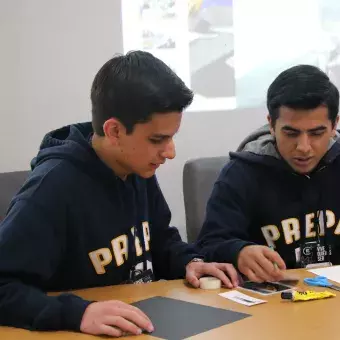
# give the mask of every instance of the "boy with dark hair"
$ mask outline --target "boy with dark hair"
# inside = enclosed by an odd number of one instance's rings
[[[199,287],[199,279],[203,274],[219,277],[229,288],[237,285],[237,272],[231,264],[205,263],[192,247],[182,241],[177,229],[169,226],[171,214],[154,175],[157,168],[167,160],[175,157],[173,137],[179,128],[183,110],[192,102],[193,94],[175,73],[161,61],[148,53],[137,51],[112,58],[99,71],[94,80],[91,93],[92,107],[92,122],[67,126],[49,133],[43,139],[38,155],[32,162],[32,173],[17,195],[13,198],[7,215],[0,226],[0,324],[36,330],[74,330],[86,333],[119,336],[125,333],[140,334],[143,330],[152,331],[153,327],[147,316],[138,309],[120,301],[89,302],[82,299],[73,294],[62,294],[58,296],[46,296],[45,291],[60,291],[117,284],[147,282],[159,279],[185,278],[195,287]]]
[[[269,125],[247,138],[247,142],[240,146],[238,152],[230,154],[230,161],[223,169],[215,185],[207,206],[206,219],[198,239],[198,245],[209,260],[231,262],[249,279],[256,282],[281,280],[284,276],[284,268],[308,267],[317,265],[340,264],[340,205],[336,194],[340,189],[340,141],[336,128],[338,123],[339,93],[326,74],[316,67],[308,65],[299,65],[283,71],[269,87],[267,95],[268,119]]]

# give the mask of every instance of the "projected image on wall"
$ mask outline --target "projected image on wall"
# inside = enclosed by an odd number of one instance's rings
[[[336,85],[340,88],[340,0],[258,0],[254,1],[240,0],[122,0],[123,36],[125,52],[136,49],[142,49],[150,52],[164,61],[178,74],[195,93],[194,101],[189,110],[207,111],[259,107],[264,105],[268,86],[281,71],[294,65],[303,63],[315,65],[327,72]]]
[[[283,0],[277,1],[259,0],[251,2],[244,0],[236,0],[234,8],[235,62],[236,107],[256,107],[264,105],[266,92],[269,85],[278,74],[285,69],[298,64],[309,64],[317,66],[326,71],[336,85],[340,85],[339,59],[340,25],[340,3],[336,0]]]
[[[180,42],[178,39],[178,25],[182,24],[178,19],[178,10],[175,0],[141,0],[137,1],[123,1],[122,4],[123,9],[124,47],[125,52],[136,49],[141,49],[149,52],[161,59],[171,67],[175,72],[180,73],[178,65],[180,60],[178,54],[181,50]],[[181,30],[187,30],[184,26]],[[181,60],[186,59],[184,55]]]
[[[189,37],[190,79],[191,87],[197,95],[207,98],[216,98],[235,97],[235,92],[233,59],[234,53],[233,18],[232,7],[232,0],[204,0],[200,1],[190,1],[188,20]],[[207,84],[208,79],[213,79],[216,81]]]
[[[139,1],[122,1],[123,12],[124,48],[125,52],[135,49],[142,49],[150,52],[164,61],[178,74],[195,93],[195,99],[190,109],[201,109],[206,110],[222,108],[235,108],[235,78],[233,62],[233,49],[234,51],[232,0],[141,0]]]
[[[327,37],[328,41],[328,44],[324,59],[324,65],[319,65],[324,69],[335,84],[340,90],[340,5],[339,1],[335,0],[325,0],[321,2],[321,6],[320,13],[322,25],[322,29]]]
[[[143,49],[147,50],[160,49],[168,49],[175,48],[176,46],[175,38],[172,33],[173,33],[172,27],[176,22],[175,0],[162,1],[156,0],[143,0],[140,9],[140,19],[142,23],[143,30],[142,31]]]

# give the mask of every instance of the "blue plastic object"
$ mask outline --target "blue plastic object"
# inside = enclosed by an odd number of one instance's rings
[[[309,278],[305,278],[304,281],[307,285],[312,286],[327,287],[335,290],[340,291],[340,286],[335,285],[329,282],[327,278],[324,276],[315,276],[317,277]]]

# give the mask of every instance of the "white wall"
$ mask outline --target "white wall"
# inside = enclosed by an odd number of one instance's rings
[[[35,155],[43,135],[49,130],[59,126],[78,121],[90,120],[90,89],[92,80],[99,67],[115,53],[122,51],[122,40],[120,16],[120,0],[0,0],[0,118],[0,172],[28,168],[30,159]]]
[[[28,169],[30,160],[36,153],[43,135],[50,130],[69,123],[90,119],[90,87],[94,76],[100,66],[115,53],[123,51],[120,16],[120,0],[0,0],[0,42],[1,46],[0,67],[0,172],[24,169]],[[176,138],[177,146],[177,157],[159,169],[158,177],[173,214],[173,224],[179,227],[182,236],[186,239],[184,209],[182,191],[182,173],[184,162],[190,158],[223,155],[236,148],[244,136],[265,122],[265,110],[258,109],[228,112],[185,112],[181,129]]]

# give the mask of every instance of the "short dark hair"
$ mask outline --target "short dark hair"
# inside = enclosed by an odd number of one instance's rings
[[[105,63],[98,72],[95,77],[93,82],[91,91],[92,113],[92,122],[93,128],[96,134],[103,136],[103,125],[105,121],[113,117],[118,119],[125,127],[128,133],[132,132],[135,124],[149,121],[154,113],[182,112],[186,107],[190,105],[193,99],[193,93],[175,73],[162,61],[154,56],[150,53],[142,51],[132,51],[124,55],[117,55]]]
[[[327,106],[329,118],[334,126],[339,109],[339,92],[335,85],[331,82],[329,78],[323,71],[316,67],[311,65],[297,65],[286,70],[279,74],[269,87],[267,93],[267,106],[272,122],[273,127],[279,115],[279,109],[283,106],[293,109],[314,109],[322,105]]]

